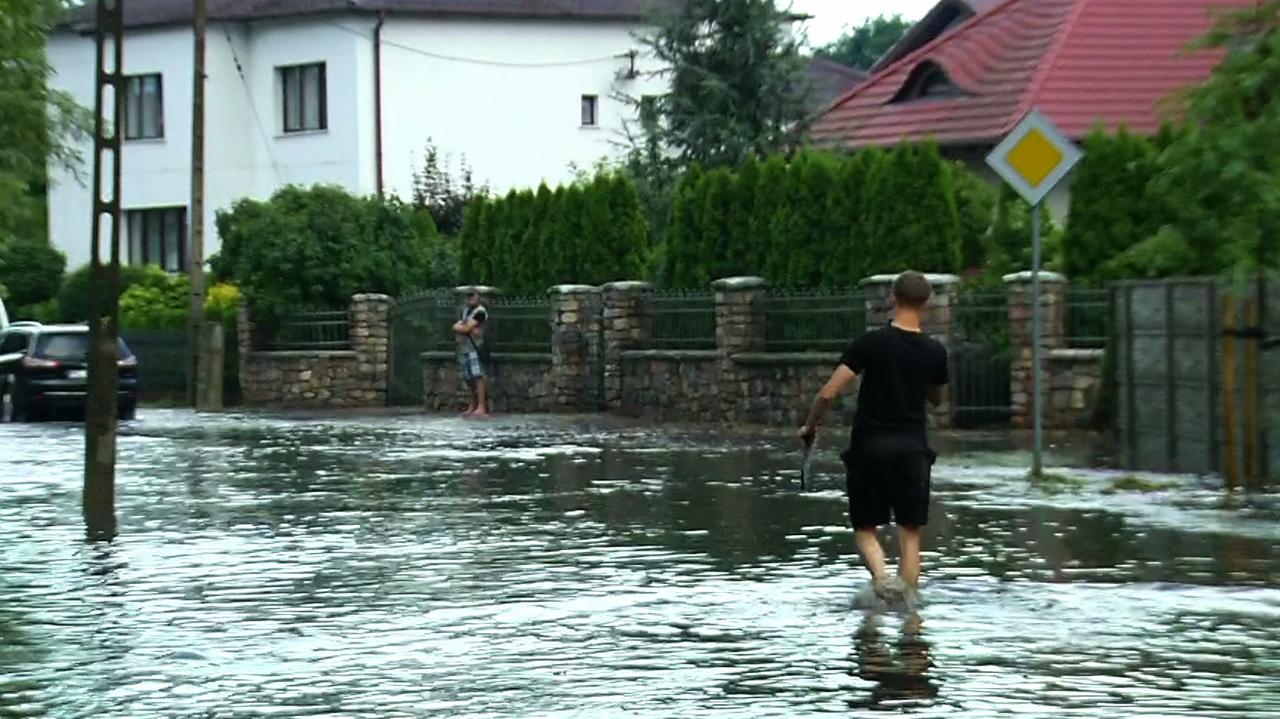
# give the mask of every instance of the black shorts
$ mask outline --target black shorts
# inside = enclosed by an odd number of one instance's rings
[[[854,438],[849,449],[842,456],[846,466],[850,518],[854,529],[875,528],[893,521],[900,526],[917,527],[927,524],[930,498],[931,468],[936,457],[923,438],[912,434],[878,433]]]

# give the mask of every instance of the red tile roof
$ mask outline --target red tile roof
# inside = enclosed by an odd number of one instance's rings
[[[1160,104],[1177,90],[1205,79],[1220,58],[1213,52],[1187,53],[1185,47],[1209,28],[1216,10],[1247,4],[1249,0],[1005,0],[883,70],[845,96],[818,119],[811,132],[816,143],[829,146],[885,145],[931,137],[944,144],[989,144],[1004,136],[1029,109],[1038,106],[1069,136],[1081,138],[1100,122],[1112,128],[1122,125],[1139,132],[1156,132],[1163,119]],[[960,92],[957,96],[892,102],[917,69],[930,61],[942,69]]]

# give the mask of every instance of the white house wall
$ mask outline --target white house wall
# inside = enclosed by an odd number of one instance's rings
[[[397,18],[392,15],[383,31],[385,176],[388,191],[408,197],[413,171],[420,166],[427,138],[456,163],[464,154],[478,181],[488,183],[496,191],[562,182],[572,177],[571,164],[586,169],[605,156],[616,155],[624,118],[634,117],[635,109],[614,96],[621,92],[633,96],[661,92],[660,78],[617,79],[631,64],[623,55],[641,48],[627,23]],[[581,127],[581,95],[592,94],[599,96],[598,128]]]

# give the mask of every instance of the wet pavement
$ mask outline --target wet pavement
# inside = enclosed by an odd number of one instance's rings
[[[509,418],[480,423],[408,416],[325,419],[196,415],[157,409],[127,429],[120,446],[120,539],[109,545],[86,545],[79,519],[81,428],[65,424],[0,426],[0,717],[751,717],[866,716],[905,711],[915,716],[1166,717],[1277,717],[1280,708],[1280,494],[1228,499],[1204,478],[1159,478],[1136,490],[1106,472],[1072,471],[1036,487],[1023,480],[1022,457],[997,438],[989,449],[946,455],[937,469],[922,607],[917,614],[862,608],[863,575],[854,556],[835,451],[819,456],[816,492],[798,492],[799,455],[784,434],[718,434],[699,428],[654,429],[595,418]]]

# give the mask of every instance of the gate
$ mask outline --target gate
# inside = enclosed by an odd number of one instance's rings
[[[429,290],[401,298],[391,312],[388,384],[388,402],[393,405],[422,405],[424,400],[422,353],[430,351],[455,351],[455,341],[451,327],[457,316],[456,300],[451,290]]]
[[[1007,292],[961,291],[955,307],[953,343],[951,348],[951,397],[954,427],[962,428],[1009,424],[1012,415],[1011,370],[1013,355]]]

